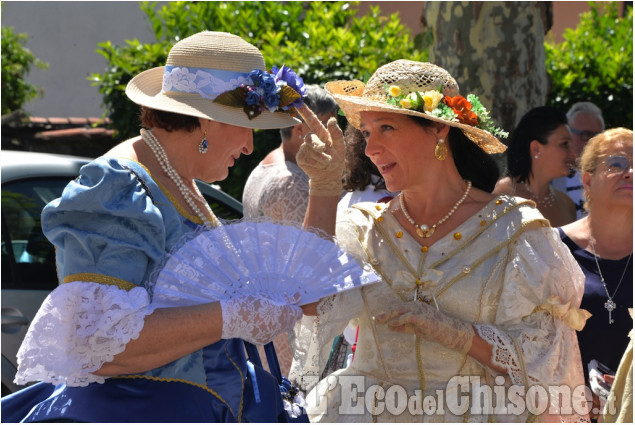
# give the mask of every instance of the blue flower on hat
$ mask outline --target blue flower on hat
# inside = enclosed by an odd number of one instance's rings
[[[260,104],[261,97],[256,90],[250,90],[247,94],[246,99],[246,103],[251,106]]]
[[[302,78],[298,77],[292,69],[284,66],[280,68],[273,67],[271,73],[256,69],[252,70],[248,75],[250,84],[242,84],[234,89],[221,93],[212,102],[233,107],[242,107],[249,119],[253,119],[260,115],[265,108],[271,112],[283,112],[290,113],[302,105],[306,90]]]
[[[273,75],[268,73],[264,75],[263,74],[262,81],[259,86],[259,87],[263,89],[265,93],[265,95],[269,94],[273,94],[277,93],[278,89],[276,82]]]
[[[290,104],[282,108],[285,110],[291,107],[298,107],[302,105],[302,99],[306,94],[306,89],[302,78],[297,75],[294,70],[283,65],[282,68],[272,67],[271,73],[274,74],[277,85],[287,85],[298,93],[301,97]]]
[[[280,102],[280,100],[277,94],[273,93],[266,93],[264,96],[264,101],[265,105],[270,112],[274,112],[278,109]]]
[[[249,77],[253,82],[254,85],[258,86],[261,84],[263,77],[263,71],[258,69],[254,69],[249,73]]]

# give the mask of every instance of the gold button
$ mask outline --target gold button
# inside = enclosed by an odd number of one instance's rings
[[[426,246],[422,246],[421,248],[421,252],[426,252],[428,251],[428,247]]]
[[[462,237],[461,233],[458,232],[454,234],[454,238],[457,240],[460,240]]]
[[[495,204],[498,205],[502,204],[504,202],[500,199],[499,199],[497,200],[496,200]]]
[[[403,232],[402,231],[398,231],[396,234],[396,235],[397,238],[401,238],[403,236]]]
[[[382,217],[378,217],[377,220],[379,222],[383,222],[384,220],[384,218]]]
[[[486,224],[486,220],[482,220],[480,223],[480,226],[484,226]]]
[[[416,282],[415,280],[416,285],[420,286],[422,284],[420,280],[421,279],[416,279]]]
[[[376,210],[378,210],[378,211],[382,209],[382,206],[378,204],[375,205]]]

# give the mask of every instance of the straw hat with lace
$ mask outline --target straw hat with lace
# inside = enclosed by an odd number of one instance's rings
[[[378,68],[366,84],[358,80],[348,81],[335,81],[327,83],[325,88],[335,99],[351,124],[356,128],[360,128],[360,111],[383,111],[422,117],[451,126],[460,128],[467,137],[488,153],[500,153],[506,151],[506,146],[498,140],[492,132],[505,135],[503,131],[495,128],[486,110],[479,103],[477,107],[468,103],[468,112],[475,111],[472,121],[464,119],[463,114],[448,113],[445,103],[448,98],[450,103],[459,93],[458,85],[452,76],[444,69],[433,64],[404,60],[398,60]],[[435,106],[432,111],[426,110],[417,99],[422,100],[422,96],[428,93],[437,98],[435,105],[440,105],[439,109]],[[411,106],[410,101],[421,104],[418,110]],[[400,104],[398,99],[405,99],[405,103]],[[443,107],[447,110],[445,114],[440,113]],[[466,102],[460,104],[465,108]],[[468,96],[468,100],[473,98]]]
[[[266,71],[264,60],[259,49],[235,35],[222,32],[203,31],[177,42],[170,50],[165,66],[150,69],[135,76],[126,86],[126,94],[135,103],[155,109],[208,119],[241,127],[267,129],[293,126],[300,122],[285,111],[271,112],[265,108],[256,118],[249,119],[243,108],[228,106],[213,102],[219,94],[234,89],[242,84],[248,84],[247,76],[254,70]]]

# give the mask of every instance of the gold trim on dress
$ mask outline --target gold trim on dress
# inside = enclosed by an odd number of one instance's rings
[[[469,244],[503,217],[524,205],[532,205],[531,201],[519,201],[515,199],[497,198],[494,203],[494,207],[488,214],[491,218],[485,223],[481,220],[476,232],[468,237],[463,239],[461,243],[444,257],[429,265],[428,269],[433,269],[454,257],[456,253],[466,248]],[[433,294],[433,298],[438,298],[462,278],[469,275],[471,271],[488,259],[513,243],[517,237],[531,227],[549,227],[549,222],[543,218],[537,217],[521,223],[516,232],[470,264],[469,270],[460,269],[457,274],[443,285]],[[354,207],[372,218],[374,223],[373,229],[377,231],[400,260],[403,265],[415,276],[421,276],[423,265],[428,252],[422,248],[417,272],[410,264],[393,240],[390,233],[383,226],[383,220],[379,220],[383,211],[376,212],[361,205],[355,205]],[[380,266],[378,261],[371,255],[370,250],[359,228],[356,227],[359,241],[369,261],[375,270],[389,286],[393,288],[392,279],[388,278]],[[423,392],[425,388],[425,374],[421,357],[421,339],[417,336],[415,340],[415,351],[420,384]],[[520,367],[526,383],[528,379],[523,358],[516,341],[513,341],[521,362]],[[411,298],[402,294],[394,291],[404,302]],[[496,211],[502,205],[502,211]],[[378,354],[383,357],[380,349]],[[469,415],[463,419],[469,419]],[[375,339],[377,344],[377,338],[374,334]]]
[[[242,422],[243,405],[244,399],[245,379],[243,374],[240,368],[232,358],[228,350],[227,345],[224,346],[227,357],[239,373],[241,380],[241,395],[239,405],[239,410],[237,418],[237,422]]]
[[[227,406],[233,416],[234,414],[230,405],[222,397],[222,396],[212,389],[204,385],[186,380],[185,379],[175,378],[158,377],[145,375],[117,375],[119,376],[114,376],[108,379],[144,379],[153,381],[158,382],[176,382],[191,385],[206,391],[211,394]],[[242,394],[241,396],[241,405],[242,403]],[[242,422],[239,419],[238,422]]]
[[[84,282],[92,282],[100,284],[116,286],[117,287],[124,290],[129,291],[139,286],[134,284],[128,281],[110,276],[94,273],[77,273],[66,276],[62,281],[62,284],[79,281]]]
[[[204,224],[202,220],[198,216],[190,214],[176,199],[165,187],[160,181],[158,181],[146,166],[136,161],[126,158],[131,161],[136,163],[143,168],[153,181],[173,205],[182,216],[194,223],[200,225]],[[212,222],[218,223],[216,218],[213,214],[213,218]]]

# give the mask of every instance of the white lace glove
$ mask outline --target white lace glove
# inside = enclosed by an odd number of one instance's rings
[[[343,134],[335,118],[329,118],[326,129],[318,118],[305,104],[298,110],[304,120],[313,133],[307,135],[296,156],[297,165],[310,177],[310,196],[339,196],[342,191],[342,183],[345,155],[345,147]]]
[[[291,303],[298,301],[294,298],[287,302],[279,300],[264,294],[250,295],[239,298],[232,298],[220,301],[223,320],[222,339],[239,338],[255,344],[263,345],[271,341],[278,335],[292,328],[296,321],[303,317],[301,308]]]
[[[475,334],[471,324],[444,314],[432,306],[422,302],[409,302],[398,305],[389,311],[382,313],[375,318],[376,323],[386,324],[394,331],[400,332],[413,333],[429,340],[435,341],[449,348],[466,354],[471,347],[473,338]]]

